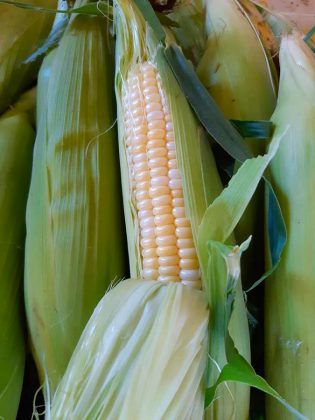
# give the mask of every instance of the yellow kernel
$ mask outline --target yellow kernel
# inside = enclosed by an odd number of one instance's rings
[[[199,264],[197,259],[181,259],[180,262],[180,268],[183,269],[197,269],[199,268]]]
[[[179,267],[175,265],[176,266],[160,266],[159,269],[159,274],[165,276],[179,276]]]

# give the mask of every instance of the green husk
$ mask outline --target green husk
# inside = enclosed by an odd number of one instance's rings
[[[204,402],[204,390],[202,378],[207,355],[207,328],[208,316],[207,303],[203,292],[178,284],[167,284],[157,281],[127,280],[122,282],[108,293],[97,306],[88,324],[72,357],[66,373],[57,390],[52,404],[51,419],[62,419],[69,418],[114,420],[119,419],[156,420],[163,419],[202,419]]]
[[[271,57],[268,56],[254,24],[241,4],[236,0],[204,0],[206,16],[205,25],[208,38],[204,54],[198,66],[198,75],[226,117],[233,120],[268,120],[273,112],[276,102],[276,89],[274,79],[275,74]],[[247,287],[262,274],[263,264],[263,226],[263,192],[261,187],[245,213],[235,231],[237,243],[244,242],[249,235],[254,235],[250,250],[244,255],[242,275],[244,283]],[[246,139],[247,144],[255,156],[264,152],[264,142],[253,139]]]
[[[0,294],[1,298],[0,317],[0,417],[9,420],[15,419],[18,409],[23,380],[25,358],[24,335],[23,329],[22,292],[21,285],[22,281],[25,232],[25,211],[31,173],[32,155],[35,134],[27,111],[34,111],[35,103],[34,96],[30,94],[21,99],[20,104],[16,104],[11,110],[0,117],[0,209],[1,213],[0,226]]]
[[[0,4],[0,25],[1,29],[0,38],[0,43],[1,47],[0,54],[0,112],[3,112],[15,100],[22,90],[29,86],[36,78],[40,62],[37,60],[24,65],[24,62],[33,51],[38,47],[48,34],[53,20],[53,14],[39,13],[35,11],[19,9],[11,5]],[[57,0],[33,0],[32,4],[36,6],[44,6],[56,8]],[[25,4],[29,2],[24,0]]]
[[[277,106],[272,118],[276,128],[275,133],[283,134],[284,138],[277,154],[270,167],[271,176],[279,199],[288,231],[288,241],[279,266],[270,280],[266,283],[265,310],[265,326],[266,340],[265,351],[267,379],[291,405],[295,407],[308,418],[313,418],[315,410],[315,341],[312,321],[315,317],[314,292],[315,272],[314,257],[315,248],[313,235],[314,225],[314,204],[313,200],[315,176],[314,164],[315,140],[315,56],[303,40],[303,34],[295,33],[282,38],[280,52],[280,86]],[[267,414],[269,418],[293,419],[278,403],[268,399],[267,404]]]
[[[119,168],[113,96],[113,58],[107,40],[107,24],[102,18],[73,15],[59,46],[45,59],[39,75],[38,96],[38,132],[35,145],[33,172],[26,217],[27,229],[25,281],[25,294],[26,308],[33,349],[41,381],[45,378],[52,394],[62,376],[81,333],[95,306],[112,282],[120,279],[126,274],[125,257],[125,236],[120,189]],[[86,4],[84,0],[76,2],[76,7]]]

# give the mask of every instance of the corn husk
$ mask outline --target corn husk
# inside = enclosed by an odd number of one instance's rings
[[[48,34],[53,20],[53,14],[41,13],[37,11],[22,9],[6,4],[0,4],[0,27],[1,27],[0,40],[0,112],[2,112],[10,105],[11,105],[18,95],[36,79],[39,66],[39,59],[25,64],[24,62],[40,45]],[[33,0],[31,5],[52,8],[56,8],[57,4],[57,0]],[[22,3],[29,3],[28,1],[22,0]]]
[[[205,25],[208,38],[205,52],[198,66],[198,74],[201,80],[226,117],[233,120],[268,120],[273,112],[276,102],[276,93],[275,72],[271,56],[266,51],[254,23],[240,1],[235,0],[205,0]],[[237,244],[245,241],[249,235],[253,235],[252,243],[242,262],[242,276],[244,284],[249,287],[262,273],[264,263],[263,258],[263,199],[263,190],[259,189],[237,227],[235,233]],[[264,142],[256,139],[246,139],[247,144],[255,156],[264,152]]]
[[[37,121],[38,129],[35,147],[31,187],[28,201],[26,218],[27,224],[25,285],[26,308],[33,349],[41,381],[45,378],[52,394],[65,369],[79,337],[94,308],[112,282],[121,278],[126,274],[125,257],[125,238],[120,189],[119,168],[113,97],[113,61],[107,39],[106,21],[95,17],[73,15],[59,46],[45,59],[39,76]],[[85,5],[84,1],[77,1],[76,6]]]
[[[72,357],[66,373],[57,390],[52,406],[51,419],[121,419],[156,420],[164,418],[177,419],[201,419],[203,415],[203,376],[207,350],[207,328],[208,316],[207,303],[203,292],[179,284],[167,284],[155,281],[127,280],[118,285],[105,296],[95,310]]]
[[[22,99],[23,106],[18,104],[8,112],[0,117],[0,209],[1,213],[0,226],[0,295],[2,300],[0,309],[0,417],[6,420],[15,419],[19,404],[23,380],[25,359],[24,336],[23,328],[22,291],[23,260],[25,233],[25,211],[31,173],[32,153],[35,134],[27,111],[35,107],[34,95],[31,94]]]
[[[315,270],[313,255],[315,250],[312,232],[313,226],[314,205],[312,199],[314,191],[315,174],[314,165],[315,141],[315,56],[302,39],[302,34],[297,33],[283,37],[280,54],[280,83],[278,103],[272,119],[276,127],[275,134],[284,134],[284,138],[270,169],[276,192],[279,199],[288,231],[288,240],[279,266],[272,277],[266,283],[265,310],[265,320],[266,342],[265,348],[266,368],[266,378],[288,402],[308,418],[313,418],[315,410],[315,386],[314,382],[315,366],[315,342],[312,321],[315,317],[314,294]],[[293,419],[278,403],[268,399],[267,406],[267,418]]]

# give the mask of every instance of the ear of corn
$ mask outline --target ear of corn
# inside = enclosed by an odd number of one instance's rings
[[[206,367],[200,344],[208,341],[208,332],[201,328],[205,318],[199,318],[196,296],[203,296],[203,292],[194,289],[201,286],[203,274],[207,271],[206,264],[200,267],[196,266],[199,250],[195,248],[200,223],[209,204],[220,192],[221,187],[208,140],[194,118],[186,100],[164,58],[160,47],[138,11],[129,1],[120,1],[115,4],[117,35],[116,88],[118,107],[119,140],[124,201],[131,271],[133,277],[150,279],[146,287],[166,289],[171,305],[175,304],[175,290],[187,292],[191,304],[183,311],[179,308],[178,327],[171,326],[177,331],[188,319],[199,326],[191,337],[192,349],[196,354],[198,370],[192,360],[185,362],[187,377],[183,379],[181,370],[172,370],[175,382],[171,382],[163,366],[175,357],[177,334],[164,343],[163,332],[165,325],[162,321],[165,317],[172,321],[166,306],[161,304],[161,315],[156,315],[161,335],[149,334],[147,339],[137,336],[137,347],[158,347],[160,356],[153,364],[151,354],[142,359],[143,383],[147,381],[147,371],[156,389],[155,393],[142,384],[141,399],[144,409],[134,403],[139,397],[131,377],[137,373],[126,374],[122,360],[135,359],[135,355],[129,355],[128,345],[116,352],[114,361],[106,353],[98,351],[95,365],[88,368],[86,376],[80,384],[76,380],[76,372],[81,364],[82,350],[90,339],[94,327],[89,324],[82,338],[81,347],[74,355],[53,401],[54,413],[67,391],[71,392],[71,400],[65,399],[63,409],[69,404],[75,409],[71,401],[75,400],[78,407],[77,416],[88,407],[93,407],[91,418],[128,418],[126,409],[134,410],[136,418],[161,418],[161,413],[156,407],[155,395],[159,395],[158,401],[167,418],[180,418],[199,419],[203,418],[203,377]],[[241,352],[248,357],[248,332],[244,302],[239,288],[237,310],[233,315],[234,321],[241,331],[236,340]],[[115,368],[111,382],[105,371],[106,387],[96,396],[87,389],[96,379],[95,373],[110,361]],[[220,406],[229,406],[225,413],[230,414],[238,403],[232,384],[230,394],[220,395]],[[105,342],[111,324],[105,320],[95,343]],[[131,323],[134,311],[129,305],[122,309],[123,318]],[[131,283],[127,281],[109,294],[124,293]],[[245,390],[246,399],[239,402],[248,408],[248,388]],[[148,296],[142,287],[143,302],[148,302]],[[183,399],[185,389],[190,389],[190,397]],[[184,331],[180,329],[180,340],[184,340]],[[190,268],[183,268],[187,260]],[[150,319],[142,321],[150,326]],[[191,375],[193,371],[198,372],[197,376]],[[181,250],[181,243],[187,245]],[[64,410],[57,415],[64,416]],[[203,338],[198,334],[202,330]],[[115,304],[115,311],[120,306]]]
[[[313,418],[315,410],[315,386],[314,382],[315,364],[314,356],[315,350],[315,340],[313,322],[315,316],[314,295],[314,281],[315,273],[314,256],[315,248],[313,235],[314,225],[314,205],[312,199],[314,191],[315,174],[314,165],[315,139],[315,56],[302,39],[302,35],[296,33],[283,37],[280,50],[280,84],[278,102],[272,120],[276,127],[275,133],[285,134],[278,152],[271,164],[270,171],[288,230],[288,241],[279,266],[270,280],[266,281],[265,314],[266,345],[265,350],[267,379],[287,401],[308,418]],[[292,419],[290,415],[277,403],[268,399],[267,414],[270,418]]]
[[[29,118],[26,112],[34,108],[36,103],[31,95],[23,99],[21,103],[0,117],[0,208],[1,212],[0,225],[0,294],[1,298],[0,313],[0,417],[9,420],[15,418],[18,408],[23,380],[25,355],[24,342],[24,334],[22,328],[22,291],[21,286],[23,270],[23,256],[25,233],[25,210],[31,172],[32,153],[35,134]]]
[[[26,217],[27,229],[25,281],[25,297],[27,314],[33,349],[41,380],[45,377],[49,382],[51,393],[55,390],[81,333],[95,306],[112,282],[125,276],[124,227],[121,204],[118,153],[114,124],[115,120],[113,100],[113,62],[107,41],[106,24],[100,18],[74,15],[57,49],[45,59],[39,76],[38,95],[38,132],[35,146],[33,172]],[[86,4],[82,1],[75,6]]]
[[[28,57],[40,44],[48,34],[53,18],[53,14],[42,13],[18,8],[11,5],[0,4],[0,25],[1,29],[0,40],[1,49],[0,54],[0,112],[4,111],[16,98],[19,93],[33,82],[36,78],[39,65],[38,60],[27,64],[23,63]],[[50,8],[56,8],[57,0],[36,0],[31,2],[35,6],[44,6]],[[24,0],[23,3],[29,3]]]
[[[224,114],[228,119],[241,120],[268,120],[273,112],[276,101],[276,89],[274,79],[274,72],[272,60],[266,52],[255,25],[257,16],[253,22],[247,11],[238,0],[204,0],[206,16],[205,23],[208,37],[206,49],[198,67],[198,74],[201,80]],[[259,189],[235,230],[237,244],[245,241],[250,235],[254,235],[251,246],[242,261],[242,276],[244,284],[248,286],[252,284],[254,279],[259,277],[263,269],[264,261],[259,257],[264,254],[260,251],[263,240],[263,224],[257,221],[263,220],[263,191]],[[262,141],[247,138],[247,143],[254,155],[263,153],[264,145]]]

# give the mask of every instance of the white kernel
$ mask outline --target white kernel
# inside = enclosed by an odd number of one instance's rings
[[[133,117],[140,117],[144,115],[143,112],[143,110],[140,106],[139,108],[133,109],[131,113]]]
[[[162,157],[167,156],[167,151],[165,147],[158,147],[160,148],[149,149],[147,153],[148,159],[150,159],[158,157]]]
[[[165,139],[165,130],[163,129],[153,129],[148,131],[147,135],[149,139]],[[164,142],[165,144],[165,141]]]
[[[167,236],[157,236],[156,239],[157,246],[167,246],[176,245],[176,236],[174,235],[171,235]]]
[[[153,215],[152,217],[144,218],[145,219],[140,219],[140,227],[143,228],[155,227],[154,219]]]
[[[155,120],[157,121],[152,121],[148,123],[148,128],[149,130],[158,129],[163,129],[164,132],[165,128],[165,124],[163,120]]]
[[[154,217],[154,221],[156,226],[169,225],[174,223],[174,218],[172,214],[162,214],[164,215],[159,215]]]
[[[173,208],[169,205],[165,205],[167,206],[157,206],[153,208],[153,212],[154,216],[160,215],[167,214],[171,213],[172,209]]]
[[[140,162],[143,161],[147,161],[147,154],[145,153],[141,153],[143,154],[133,155],[132,158],[134,163]]]
[[[196,270],[180,270],[180,271],[179,275],[181,280],[190,281],[198,281],[200,278],[200,270],[198,269],[194,269]]]
[[[148,190],[138,190],[135,195],[136,199],[136,200],[140,201],[150,199],[150,196]]]
[[[175,142],[173,141],[168,141],[166,144],[168,150],[175,150]]]
[[[182,198],[174,198],[173,197],[172,202],[173,207],[184,207],[184,199]]]
[[[157,280],[158,276],[158,270],[154,269],[143,269],[142,272],[142,278],[146,280]]]
[[[160,266],[159,269],[159,274],[163,276],[178,276],[179,278],[179,271],[180,271],[178,266],[176,265],[174,266]]]
[[[176,151],[174,150],[169,150],[167,156],[168,154],[168,158],[171,159],[176,159]]]
[[[155,120],[162,120],[164,119],[164,115],[163,111],[153,111],[147,114],[147,121],[149,122]]]
[[[173,123],[171,122],[167,122],[166,126],[166,130],[169,131],[173,130]]]
[[[157,247],[157,255],[160,257],[164,256],[168,256],[176,254],[177,250],[177,247],[175,246],[166,246],[162,247]]]
[[[179,249],[188,248],[193,248],[194,246],[193,238],[179,238],[177,241],[177,246]]]
[[[169,178],[166,176],[159,176],[151,179],[151,183],[152,187],[157,186],[166,186],[168,187],[169,182]],[[170,191],[169,189],[169,193],[170,195]]]
[[[152,205],[155,209],[155,207],[160,207],[170,205],[172,200],[170,194],[166,195],[165,195],[157,197],[152,198]]]
[[[162,109],[162,105],[158,102],[149,102],[145,107],[147,113],[154,111],[161,111]]]
[[[174,132],[172,131],[168,131],[166,135],[166,139],[169,140],[174,140]]]
[[[180,179],[170,179],[169,184],[170,188],[173,189],[181,189],[182,187],[182,180]]]
[[[132,146],[132,149],[131,150],[133,155],[144,154],[145,154],[147,150],[146,145],[147,144],[139,144],[141,145],[136,145]]]
[[[181,177],[180,173],[178,169],[170,169],[168,174],[171,179],[181,179]]]
[[[152,209],[150,210],[142,210],[138,212],[138,218],[141,219],[149,217],[153,217],[153,214]]]
[[[156,139],[152,140],[149,140],[147,144],[147,149],[155,148],[159,148],[164,147],[165,149],[165,141],[162,139]]]
[[[144,171],[142,172],[136,173],[135,176],[135,181],[138,182],[142,182],[151,178],[150,177],[149,171]]]
[[[158,278],[159,281],[164,282],[179,282],[179,277],[177,276],[161,276],[161,274]]]
[[[152,248],[156,248],[156,245],[155,238],[150,238],[151,237],[147,238],[142,238],[140,242],[141,246],[143,249]]]
[[[147,162],[139,162],[133,165],[133,169],[135,173],[144,171],[148,171],[149,169]]]
[[[150,85],[152,86],[147,86],[143,89],[143,93],[146,99],[150,99],[152,94],[157,95],[160,99],[160,93],[159,95],[158,87],[155,85]]]
[[[197,255],[196,250],[193,246],[192,248],[187,248],[179,249],[179,253],[178,253],[180,258],[187,259],[185,258],[190,259],[197,258]]]
[[[176,169],[178,168],[177,161],[176,159],[169,159],[168,164],[169,169]]]
[[[140,210],[147,210],[152,209],[152,203],[151,199],[147,200],[142,200],[142,201],[137,203],[137,209]]]
[[[142,252],[141,253],[143,258],[153,258],[157,257],[156,248],[149,248],[145,249],[142,249]]]
[[[191,227],[190,222],[187,218],[183,217],[185,218],[179,218],[175,219],[175,225],[178,227]]]
[[[167,158],[165,157],[156,157],[149,159],[148,164],[150,168],[165,167],[167,167]],[[147,156],[146,157],[147,159]]]
[[[157,268],[159,268],[158,259],[158,258],[154,257],[156,258],[144,258],[143,261],[143,268],[159,269]]]
[[[144,238],[153,237],[151,238],[155,237],[155,228],[145,228],[141,229],[141,237]]]
[[[193,259],[181,259],[180,262],[180,268],[183,269],[198,269],[199,267],[199,263],[197,259],[195,258]]]
[[[190,227],[177,227],[176,230],[176,234],[179,239],[187,239],[192,238],[192,231]]]
[[[152,178],[158,176],[166,176],[168,173],[168,169],[165,167],[160,167],[158,168],[154,168],[150,169],[150,174]]]
[[[172,225],[168,225],[156,226],[155,231],[156,236],[167,236],[174,235],[175,238],[175,227],[172,223]]]
[[[171,192],[173,197],[176,198],[182,198],[183,196],[183,192],[182,188],[178,189],[172,189]]]
[[[179,207],[177,208],[173,208],[173,211],[172,212],[175,218],[184,218],[185,216],[185,209],[183,207]]]
[[[173,265],[173,266],[177,265],[178,267],[179,263],[179,259],[177,255],[170,255],[168,256],[163,256],[158,258],[159,265],[162,266],[169,266]]]
[[[149,193],[150,197],[154,198],[157,197],[164,195],[169,195],[170,191],[168,186],[154,186],[156,187],[152,187],[149,189]]]
[[[132,143],[133,147],[135,145],[146,144],[147,140],[147,136],[142,134],[137,134],[139,135],[135,135],[132,139]]]
[[[150,180],[144,180],[146,181],[138,182],[135,187],[136,191],[145,190],[149,190],[150,184]]]

